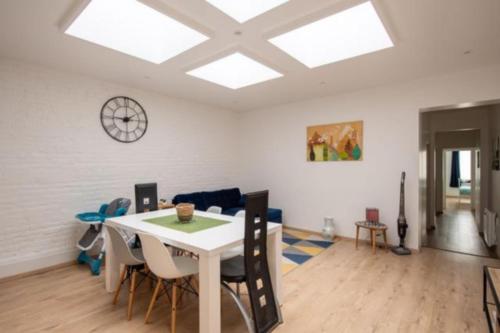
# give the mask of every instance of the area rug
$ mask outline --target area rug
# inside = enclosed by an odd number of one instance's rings
[[[282,236],[283,261],[282,264],[283,274],[286,274],[319,254],[332,245],[334,241],[329,241],[314,233],[284,228]]]
[[[165,216],[143,220],[143,221],[154,224],[164,227],[187,233],[193,233],[211,228],[225,224],[230,223],[229,221],[215,219],[196,215],[193,216],[192,220],[188,223],[183,223],[179,221],[177,215],[168,215],[170,216]]]

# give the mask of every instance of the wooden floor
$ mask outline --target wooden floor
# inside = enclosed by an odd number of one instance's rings
[[[285,322],[276,332],[488,332],[481,305],[482,281],[482,265],[487,264],[500,267],[498,260],[425,248],[421,253],[402,257],[380,250],[373,256],[369,246],[364,244],[356,251],[351,240],[340,240],[330,248],[284,276],[284,300],[283,313]],[[125,320],[126,310],[126,293],[122,293],[120,302],[115,308],[111,304],[112,296],[104,291],[103,276],[93,278],[85,267],[72,266],[37,275],[0,283],[0,331],[8,332],[169,332],[168,304],[160,301],[152,314],[152,324],[144,325],[143,321],[150,292],[146,284],[140,287],[133,320],[129,322]],[[178,314],[178,332],[196,332],[198,328],[198,316],[197,301],[194,296],[186,299]],[[232,302],[226,294],[223,298],[223,332],[245,332],[243,321]]]
[[[424,245],[429,247],[475,255],[496,257],[495,251],[489,250],[486,246],[483,240],[479,234],[473,213],[470,209],[470,203],[466,200],[459,204],[457,198],[447,198],[447,207],[443,214],[436,218],[436,226],[435,230],[429,231],[424,239]]]

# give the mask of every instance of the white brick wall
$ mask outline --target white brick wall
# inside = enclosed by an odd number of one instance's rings
[[[237,149],[238,115],[230,112],[92,79],[0,58],[0,277],[7,276],[71,260],[75,255],[75,244],[83,229],[75,222],[74,215],[79,212],[97,210],[100,204],[121,196],[134,200],[133,184],[143,182],[158,182],[160,197],[170,199],[175,193],[205,189],[214,189],[237,185]],[[140,102],[147,112],[149,125],[146,135],[136,143],[128,144],[119,143],[107,136],[101,126],[99,116],[101,106],[107,99],[117,95],[129,96]]]

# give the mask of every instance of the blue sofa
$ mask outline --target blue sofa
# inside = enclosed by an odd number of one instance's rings
[[[179,194],[174,197],[172,201],[173,204],[184,203],[192,203],[195,205],[195,209],[205,211],[211,206],[218,206],[222,208],[222,214],[234,216],[238,211],[244,209],[245,205],[245,196],[241,194],[239,188],[231,188],[229,189],[225,189],[214,191],[195,192],[184,194]],[[268,213],[267,215],[268,221],[282,223],[282,209],[268,208]]]

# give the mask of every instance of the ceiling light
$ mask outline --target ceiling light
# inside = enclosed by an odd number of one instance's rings
[[[230,55],[190,71],[186,74],[205,80],[233,89],[237,89],[283,76],[282,74],[244,55],[238,52],[237,52]]]
[[[205,0],[212,5],[220,10],[240,23],[242,23],[250,19],[260,15],[284,3],[288,2],[288,0]]]
[[[366,2],[356,6],[275,37],[268,40],[273,44],[308,67],[312,68],[369,53],[394,46],[371,2]]]
[[[208,37],[165,15],[135,0],[92,0],[67,29],[65,33],[94,43],[109,48],[158,64],[183,52],[208,39]]]

